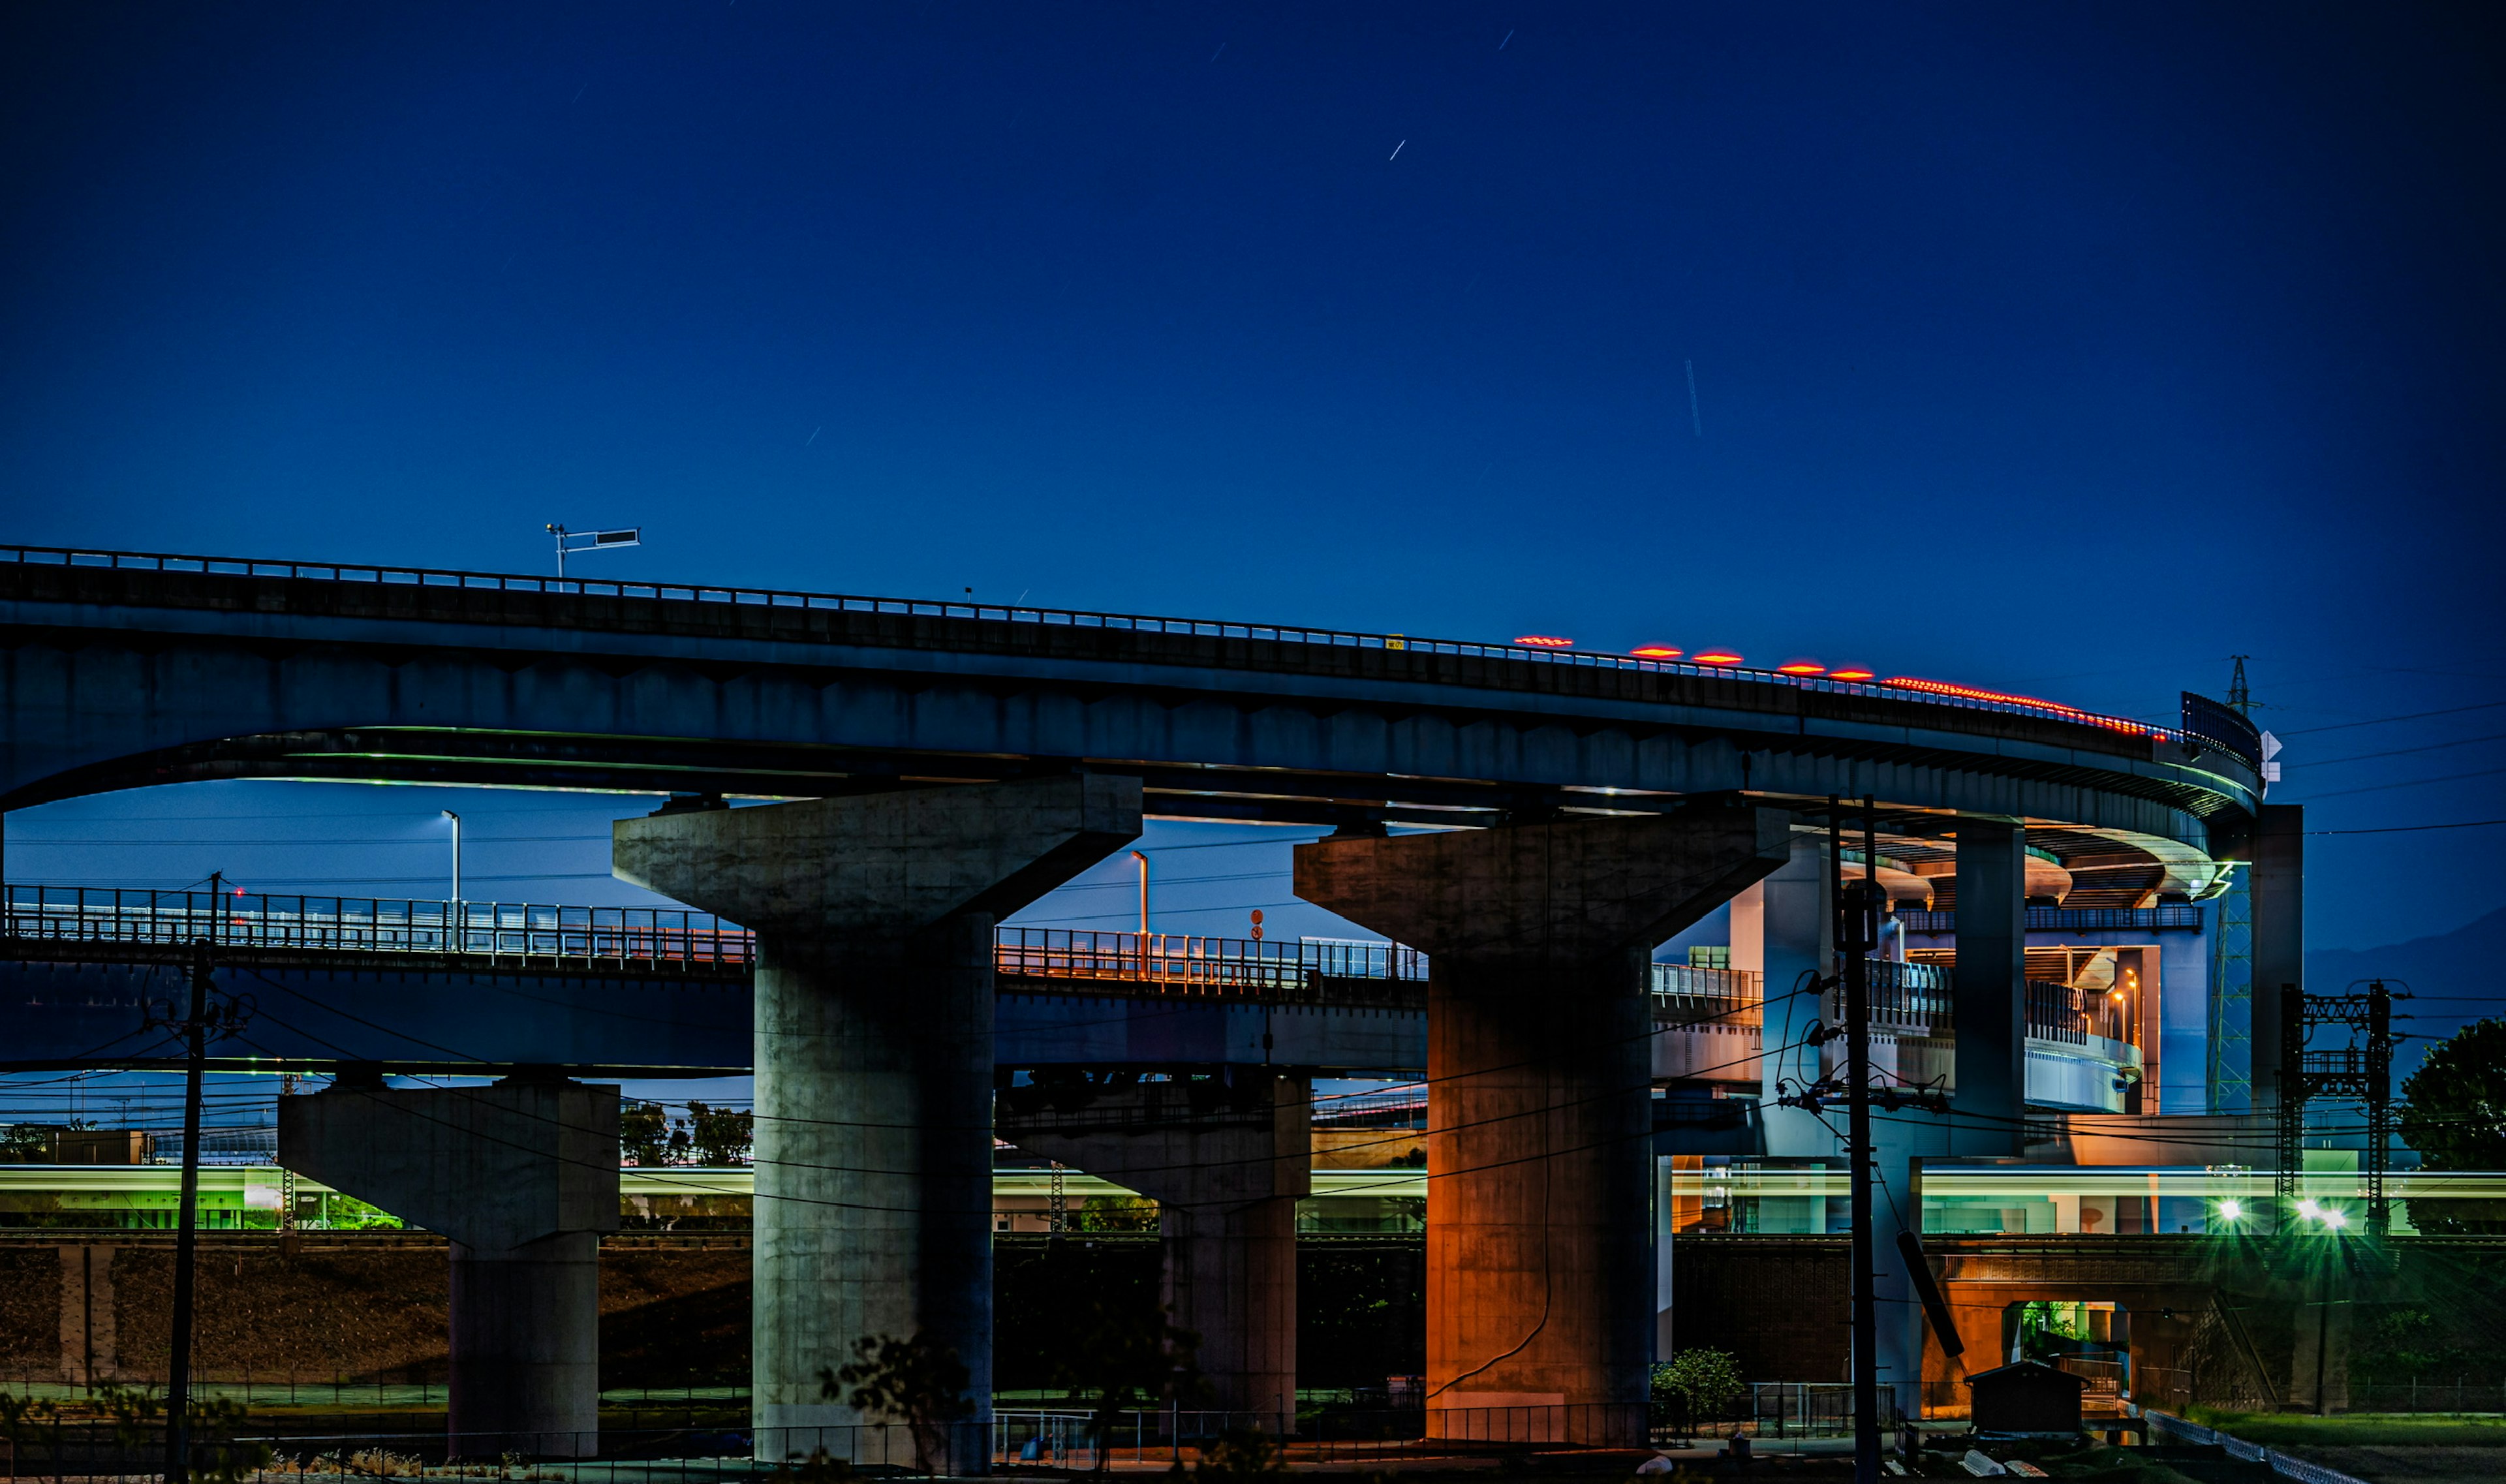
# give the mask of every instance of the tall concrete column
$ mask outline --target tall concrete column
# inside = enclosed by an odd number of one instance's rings
[[[455,1457],[591,1457],[598,1446],[598,1238],[618,1227],[618,1088],[517,1077],[485,1087],[395,1091],[376,1079],[340,1081],[319,1094],[279,1101],[279,1162],[290,1169],[451,1240],[448,1431]]]
[[[2024,829],[2016,822],[1961,817],[1955,837],[1955,959],[1952,978],[1955,1087],[1952,1103],[1960,1115],[1977,1119],[1974,1153],[2023,1153],[2025,1088],[2025,982]]]
[[[2275,1108],[2286,1032],[2283,1013],[2284,990],[2305,985],[2304,881],[2304,807],[2296,805],[2264,805],[2259,812],[2251,871],[2252,937],[2249,1064],[2254,1108],[2258,1111]]]
[[[1820,996],[1808,992],[1808,985],[1834,971],[1835,906],[1827,839],[1822,835],[1794,833],[1783,867],[1736,900],[1733,918],[1733,966],[1760,971],[1767,1004],[1762,1018],[1760,1115],[1770,1157],[1811,1158],[1833,1156],[1840,1150],[1837,1137],[1808,1110],[1779,1105],[1779,1083],[1796,1092],[1823,1075],[1822,1049],[1801,1044],[1821,1013]]]
[[[1294,1427],[1297,1357],[1296,1203],[1310,1192],[1310,1084],[1307,1078],[1239,1068],[1224,1078],[1141,1083],[1106,1089],[1084,1108],[1061,1109],[1004,1096],[999,1133],[1023,1150],[1066,1163],[1159,1201],[1164,1263],[1163,1292],[1172,1323],[1199,1336],[1198,1364],[1218,1409],[1253,1414],[1260,1427],[1283,1432]]]
[[[1141,818],[1137,778],[1067,777],[648,816],[614,826],[614,874],[755,929],[760,951],[756,980],[753,1406],[761,1458],[826,1447],[835,1456],[884,1460],[897,1452],[849,1429],[888,1421],[821,1395],[820,1372],[847,1364],[859,1338],[919,1336],[952,1350],[968,1370],[975,1412],[943,1466],[960,1473],[984,1468],[991,1386],[990,1191],[994,924],[1136,836]]]
[[[1296,893],[1430,956],[1427,1300],[1430,1430],[1464,1436],[1491,1424],[1522,1436],[1640,1442],[1652,1327],[1649,958],[1651,948],[1782,865],[1789,851],[1789,818],[1778,811],[1736,809],[1647,819],[1579,820],[1384,839],[1332,838],[1296,849]]]

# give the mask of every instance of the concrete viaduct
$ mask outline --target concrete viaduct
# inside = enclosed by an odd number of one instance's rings
[[[2256,760],[2215,738],[1947,686],[1853,683],[1649,659],[1268,626],[717,588],[600,583],[404,569],[0,547],[0,809],[145,784],[237,777],[512,784],[672,793],[669,806],[617,827],[617,874],[756,929],[753,1045],[758,1115],[756,1402],[759,1447],[774,1454],[859,1420],[815,1381],[863,1333],[923,1334],[957,1351],[986,1396],[995,923],[1133,837],[1143,816],[1326,823],[1339,833],[1297,851],[1298,894],[1428,953],[1430,1414],[1508,1407],[1562,1436],[1617,1437],[1641,1418],[1649,1333],[1646,961],[1654,944],[1743,893],[1766,995],[1765,1085],[1817,1076],[1808,984],[1833,967],[1834,799],[1877,801],[1854,817],[1955,866],[1954,1110],[1881,1158],[2017,1152],[2024,1086],[2024,905],[2029,858],[2147,870],[2160,889],[2197,896],[2272,841]],[[493,1306],[571,1323],[591,1211],[564,1176],[615,1112],[615,1094],[556,1079],[427,1094],[346,1078],[282,1116],[285,1157],[322,1179],[442,1213],[479,1297],[454,1312],[491,1328]],[[1066,1145],[1126,1184],[1197,1162],[1223,1173],[1175,1188],[1178,1243],[1274,1314],[1277,1283],[1226,1254],[1273,1225],[1296,1181],[1264,1177],[1295,1091],[1273,1085],[1201,1131],[1169,1118],[1152,1082],[1110,1097]],[[559,1430],[581,1411],[582,1381],[544,1334],[508,1336],[479,1430]],[[1766,1101],[1769,1152],[1833,1153],[1823,1126]],[[1275,1411],[1276,1355],[1230,1360],[1247,1410]],[[1918,1323],[1882,1340],[1903,1393],[1921,1375]],[[2257,892],[2259,972],[2296,908]],[[535,1190],[527,1211],[464,1209],[459,1190]],[[2256,1024],[2255,1065],[2273,1065],[2273,1028]],[[727,810],[726,795],[791,802]]]

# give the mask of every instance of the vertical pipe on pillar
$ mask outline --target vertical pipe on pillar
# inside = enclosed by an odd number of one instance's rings
[[[1956,836],[1955,959],[1952,982],[1956,1112],[1970,1120],[1972,1152],[2022,1152],[2025,1084],[2025,985],[2024,828],[2015,822],[1962,818]]]

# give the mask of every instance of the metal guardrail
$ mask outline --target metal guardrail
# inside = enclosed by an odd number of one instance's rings
[[[707,914],[681,909],[576,907],[548,904],[306,896],[10,885],[0,918],[8,937],[176,946],[205,940],[220,947],[471,955],[656,963],[745,972],[754,962],[754,935]]]
[[[2143,1408],[2138,1414],[2146,1422],[2151,1441],[2169,1441],[2219,1447],[2232,1459],[2266,1465],[2274,1475],[2308,1484],[2365,1484],[2355,1476],[2241,1439],[2160,1410]]]
[[[2082,931],[2196,928],[2202,927],[2202,908],[2189,905],[2165,905],[2145,908],[2057,908],[2031,907],[2026,909],[2026,929],[2033,931]],[[1954,911],[1901,910],[1895,915],[1909,932],[1949,933],[1956,931]]]
[[[1145,983],[1184,990],[1251,991],[1298,989],[1327,978],[1425,981],[1427,959],[1417,950],[1403,945],[1253,940],[1173,934],[1002,927],[996,937],[995,972],[1008,976]]]
[[[553,578],[396,565],[319,562],[29,546],[0,546],[0,561],[22,565],[85,566],[348,583],[536,593],[939,617],[1262,640],[1281,643],[1448,654],[1517,662],[1676,674],[2037,717],[2180,742],[2189,741],[2181,729],[2094,713],[2061,705],[1922,680],[1844,681],[1733,666],[1717,666],[1582,650],[1419,637],[1403,634],[1121,613],[830,594],[735,586]]]

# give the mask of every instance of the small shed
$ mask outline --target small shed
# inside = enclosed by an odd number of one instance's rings
[[[2037,1361],[2021,1361],[1969,1376],[1972,1427],[1977,1433],[2076,1435],[2082,1429],[2082,1395],[2088,1384],[2087,1379]]]

